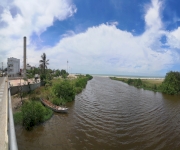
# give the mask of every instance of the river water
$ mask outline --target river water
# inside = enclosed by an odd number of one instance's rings
[[[51,119],[44,123],[36,127],[31,131],[27,131],[20,126],[16,126],[16,131],[18,146],[19,150],[37,150],[41,149],[46,150],[112,150],[117,150],[121,149],[126,150],[137,150],[142,149],[147,150],[158,149],[156,150],[165,149],[180,149],[180,100],[178,96],[173,96],[163,95],[163,94],[136,88],[121,82],[112,80],[104,77],[95,77],[90,81],[89,81],[82,93],[76,96],[75,101],[68,105],[69,109],[68,114],[59,114],[55,113]]]

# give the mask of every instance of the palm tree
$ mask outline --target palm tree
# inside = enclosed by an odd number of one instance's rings
[[[49,58],[47,61],[46,58],[46,54],[44,52],[41,56],[42,60],[38,61],[40,62],[40,66],[43,70],[45,74],[45,69],[47,69],[47,65],[49,65],[48,60],[49,62]]]

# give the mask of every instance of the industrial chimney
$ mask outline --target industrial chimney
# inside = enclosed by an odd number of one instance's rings
[[[24,37],[24,78],[26,78],[26,37]]]

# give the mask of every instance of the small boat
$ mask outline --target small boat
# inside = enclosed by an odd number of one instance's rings
[[[55,105],[50,102],[50,101],[40,98],[40,99],[42,103],[43,104],[52,110],[59,113],[67,113],[68,108]]]

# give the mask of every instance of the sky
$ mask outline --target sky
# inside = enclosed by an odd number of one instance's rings
[[[55,69],[67,69],[67,60],[68,62],[68,72],[73,73],[104,74],[125,75],[159,76],[163,76],[170,71],[180,71],[180,8],[180,0],[50,0],[30,0],[26,1],[22,0],[4,0],[0,2],[0,62],[3,62],[5,68],[7,63],[7,58],[13,57],[21,60],[21,68],[23,61],[23,37],[27,36],[27,61],[30,65],[38,67],[42,54],[45,53],[49,62],[48,68]]]

